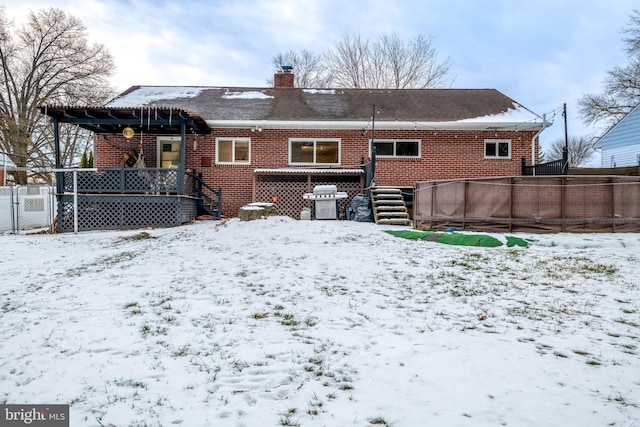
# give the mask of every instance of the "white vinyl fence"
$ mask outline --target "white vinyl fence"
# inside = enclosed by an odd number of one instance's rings
[[[26,185],[24,186],[6,186],[0,187],[0,233],[5,232],[9,232],[17,234],[21,231],[39,229],[47,229],[52,230],[53,226],[56,208],[56,202],[54,194],[54,187],[46,185]]]

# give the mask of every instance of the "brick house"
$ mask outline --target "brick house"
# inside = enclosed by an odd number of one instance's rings
[[[240,207],[248,203],[278,200],[280,213],[295,216],[305,204],[301,197],[313,184],[332,183],[352,195],[364,190],[363,163],[370,162],[372,147],[376,149],[375,185],[411,189],[417,181],[440,179],[521,175],[523,158],[530,164],[535,164],[539,134],[545,127],[544,119],[495,89],[309,89],[293,87],[293,73],[280,72],[275,75],[273,88],[134,86],[91,114],[78,110],[50,107],[48,115],[63,122],[74,122],[95,131],[95,165],[99,168],[119,166],[127,152],[143,150],[146,168],[181,168],[200,172],[204,183],[222,189],[222,210],[226,216],[235,216]],[[175,123],[165,122],[164,129],[174,129],[163,135],[163,126],[154,126],[159,117],[171,117],[177,112],[192,124],[180,133],[175,131]],[[111,126],[108,118],[121,117],[132,110],[134,119]],[[103,113],[102,126],[88,123],[90,117],[99,117]],[[123,123],[135,136],[128,140],[122,133]]]

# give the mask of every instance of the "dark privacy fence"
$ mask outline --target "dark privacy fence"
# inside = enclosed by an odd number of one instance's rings
[[[428,229],[464,228],[497,231],[537,231],[541,232],[562,231],[584,232],[589,231],[640,232],[640,178],[623,176],[532,176],[520,177],[492,178],[420,182],[414,186],[414,223],[417,228]]]

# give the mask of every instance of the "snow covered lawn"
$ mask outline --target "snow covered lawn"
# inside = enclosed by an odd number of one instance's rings
[[[640,420],[640,234],[566,234],[517,236],[536,240],[527,247],[456,247],[425,240],[413,241],[392,236],[375,224],[334,221],[297,221],[282,217],[253,221],[203,222],[170,229],[54,235],[0,236],[0,403],[70,403],[72,426],[387,426],[633,426]],[[505,242],[507,236],[492,234]]]

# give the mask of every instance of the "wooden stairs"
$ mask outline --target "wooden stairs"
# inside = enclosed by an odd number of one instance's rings
[[[371,187],[370,191],[375,224],[404,225],[411,225],[411,221],[403,197],[402,192],[399,188],[391,187]]]

